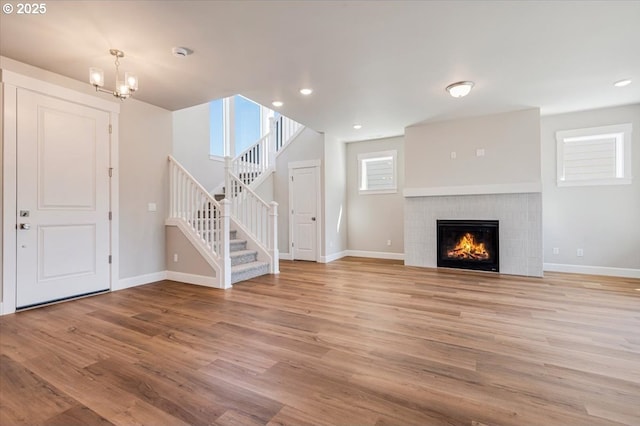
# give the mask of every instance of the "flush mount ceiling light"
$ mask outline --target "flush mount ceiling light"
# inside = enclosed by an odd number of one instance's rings
[[[354,129],[358,130],[362,128],[362,125],[360,124],[354,124],[353,127]]]
[[[279,101],[273,101],[272,104],[274,107],[281,107],[283,106],[283,102]]]
[[[459,82],[453,83],[446,87],[446,89],[452,97],[456,98],[460,98],[465,96],[469,94],[474,84],[472,81],[461,81]]]
[[[632,80],[630,79],[624,79],[614,83],[614,86],[617,87],[624,87],[630,84],[631,84]]]
[[[193,52],[192,50],[184,47],[173,47],[172,50],[172,55],[179,58],[183,58],[187,56],[192,54]]]
[[[112,90],[103,89],[104,81],[104,74],[103,69],[91,67],[90,70],[90,82],[95,88],[97,92],[109,93],[121,100],[124,100],[131,96],[138,88],[138,80],[136,76],[129,72],[124,72],[124,78],[121,79],[119,71],[119,59],[125,56],[124,52],[117,49],[110,49],[109,51],[111,55],[115,57],[116,88]]]
[[[300,93],[303,95],[307,96],[313,93],[313,89],[309,88],[302,88],[301,90],[300,88]]]

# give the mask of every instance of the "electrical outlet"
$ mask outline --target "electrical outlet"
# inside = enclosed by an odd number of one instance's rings
[[[387,240],[387,246],[391,246],[392,244],[392,240],[388,239],[390,240]]]
[[[176,262],[178,262],[178,254],[176,253],[174,253],[173,257],[173,261]]]
[[[477,157],[481,157],[485,155],[485,150],[482,148],[478,148],[476,151],[476,155]]]
[[[148,203],[148,210],[149,212],[153,212],[157,211],[157,207],[156,203]]]
[[[578,248],[577,251],[577,257],[583,257],[584,255],[584,250],[582,248]]]
[[[453,150],[450,154],[450,158],[452,159],[456,159],[457,157],[457,153],[454,151]]]
[[[554,249],[553,247],[553,253],[554,255],[558,255],[560,252],[559,248],[555,247]]]

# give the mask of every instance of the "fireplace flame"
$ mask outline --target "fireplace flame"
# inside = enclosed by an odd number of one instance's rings
[[[453,249],[447,251],[447,257],[464,260],[485,260],[489,258],[489,254],[486,249],[483,243],[476,243],[474,236],[470,233],[465,233]]]

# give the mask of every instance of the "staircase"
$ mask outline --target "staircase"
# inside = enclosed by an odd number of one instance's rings
[[[215,277],[205,277],[209,283],[213,278],[218,288],[229,288],[236,283],[269,273],[279,274],[279,257],[277,239],[277,202],[266,203],[253,190],[275,167],[277,153],[303,130],[303,126],[285,117],[271,120],[271,131],[234,159],[227,156],[225,166],[224,194],[211,195],[173,157],[169,156],[170,196],[170,212],[166,224],[178,228],[215,272]]]
[[[230,230],[230,244],[231,276],[231,284],[246,280],[269,273],[269,262],[258,262],[258,251],[247,249],[247,240],[237,239],[237,230]]]

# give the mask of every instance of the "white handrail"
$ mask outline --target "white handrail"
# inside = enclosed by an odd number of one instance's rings
[[[272,130],[257,141],[234,158],[231,169],[232,171],[244,184],[249,185],[262,174],[275,164],[276,152],[288,144],[292,138],[303,126],[299,123],[285,116],[280,116],[277,120],[271,119],[270,126]]]
[[[224,232],[228,232],[224,225],[222,207],[194,177],[171,156],[169,156],[170,192],[170,207],[169,218],[183,221],[194,234],[202,241],[208,252],[216,259],[221,259],[224,255]]]
[[[269,221],[271,206],[260,198],[254,191],[237,176],[230,172],[228,176],[227,184],[229,185],[227,195],[231,208],[231,216],[243,226],[253,239],[267,250],[271,249],[277,242],[277,236]]]

